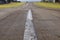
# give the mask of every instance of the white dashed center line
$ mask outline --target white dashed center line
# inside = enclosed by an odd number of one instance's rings
[[[25,27],[24,35],[24,39],[22,40],[37,40],[37,36],[36,36],[33,24],[32,20],[33,20],[32,14],[31,10],[28,10],[26,22]]]

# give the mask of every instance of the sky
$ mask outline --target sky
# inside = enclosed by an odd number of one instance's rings
[[[40,0],[17,0],[20,1],[42,1]]]

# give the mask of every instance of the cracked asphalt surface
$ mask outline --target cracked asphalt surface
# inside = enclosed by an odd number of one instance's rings
[[[24,32],[25,28],[25,24],[28,10],[31,9],[32,9],[33,17],[33,21],[36,33],[38,40],[60,40],[60,12],[59,11],[55,11],[41,8],[36,7],[33,3],[27,3],[21,7],[16,8],[12,8],[8,9],[0,10],[0,40],[23,40]]]

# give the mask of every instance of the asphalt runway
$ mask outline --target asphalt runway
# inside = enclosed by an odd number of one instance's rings
[[[31,9],[33,20],[32,21],[34,26],[34,30],[37,38],[37,40],[60,40],[60,12],[58,11],[50,10],[42,8],[39,8],[32,3],[27,3],[22,6],[17,8],[13,8],[0,10],[0,15],[1,13],[0,20],[0,40],[23,40],[24,38],[25,25],[27,16],[28,10]],[[13,10],[12,11],[12,9],[13,9]]]

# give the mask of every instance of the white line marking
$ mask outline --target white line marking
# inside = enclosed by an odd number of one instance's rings
[[[33,20],[32,14],[31,10],[29,10],[27,16],[25,27],[24,35],[24,39],[22,40],[37,40],[37,35],[36,37],[35,30],[34,29],[32,20]]]

